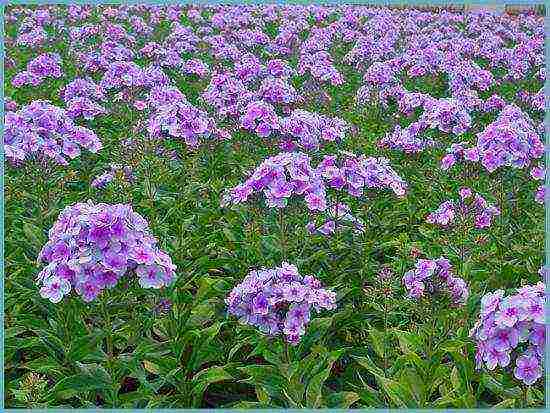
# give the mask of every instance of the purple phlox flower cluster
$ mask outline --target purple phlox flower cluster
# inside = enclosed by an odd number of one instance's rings
[[[78,203],[65,208],[61,213],[49,232],[49,240],[39,253],[39,259],[48,265],[38,274],[38,282],[41,286],[40,295],[55,303],[60,301],[74,289],[85,302],[93,301],[105,288],[113,288],[121,277],[131,274],[136,274],[140,285],[144,288],[159,288],[171,284],[175,277],[176,268],[168,254],[158,248],[156,238],[151,235],[146,220],[132,209],[130,205],[118,204],[117,205],[88,203]]]
[[[273,59],[266,62],[266,71],[268,75],[278,78],[286,78],[291,76],[295,74],[295,71],[290,65],[287,61],[280,59]]]
[[[12,112],[17,110],[18,106],[17,102],[9,97],[5,97],[5,103],[4,101],[5,110],[8,111],[12,111]]]
[[[233,117],[239,116],[244,110],[249,102],[257,99],[256,94],[248,90],[242,81],[229,74],[214,74],[211,78],[210,83],[206,89],[201,95],[204,101],[214,109],[219,117],[223,119],[228,116]]]
[[[206,77],[209,73],[209,69],[207,65],[202,60],[198,59],[190,59],[182,64],[182,71],[187,74],[194,74],[201,78]]]
[[[289,83],[286,80],[274,77],[268,77],[263,80],[259,90],[259,95],[268,102],[274,104],[290,104],[295,102],[298,98],[295,88]]]
[[[447,150],[447,154],[441,160],[440,169],[447,170],[454,165],[457,161],[461,160],[465,160],[473,162],[477,162],[479,159],[479,155],[477,147],[466,148],[470,144],[467,142],[461,142],[459,143],[453,143]]]
[[[441,132],[457,134],[458,135],[463,133],[468,130],[471,125],[471,118],[467,111],[463,108],[462,104],[456,99],[426,99],[424,103],[424,111],[421,117],[421,121],[423,121],[428,128],[438,128]]]
[[[327,208],[327,218],[323,224],[318,226],[313,221],[308,223],[306,227],[310,234],[320,234],[326,236],[332,235],[338,230],[345,230],[350,228],[357,234],[363,233],[365,230],[365,225],[362,220],[352,215],[350,207],[346,204],[342,203],[337,203]]]
[[[132,169],[130,166],[124,166],[117,164],[111,164],[108,170],[98,176],[91,182],[91,186],[98,189],[103,189],[119,175],[123,176],[125,180],[129,182],[133,182],[135,178],[134,177]]]
[[[507,103],[503,98],[498,95],[493,94],[490,98],[486,99],[483,105],[483,110],[487,112],[501,111],[507,104]]]
[[[44,28],[40,26],[29,28],[27,30],[23,30],[23,26],[21,26],[15,43],[19,46],[25,46],[31,48],[35,48],[42,45],[47,41],[48,37],[47,33]]]
[[[316,171],[324,180],[327,186],[334,189],[347,191],[351,196],[358,197],[362,196],[365,189],[391,189],[397,196],[401,197],[405,195],[407,190],[407,184],[397,173],[391,166],[387,158],[379,157],[370,157],[344,152],[344,156],[340,159],[335,155],[326,155],[318,165]]]
[[[149,88],[156,86],[168,85],[169,79],[160,67],[154,66],[150,66],[146,68],[142,68],[133,62],[122,61],[111,63],[105,72],[100,82],[101,88],[105,90],[118,89],[125,87],[134,88],[144,87]]]
[[[251,195],[263,191],[267,207],[285,208],[292,195],[303,196],[310,211],[324,211],[327,207],[326,190],[322,179],[311,165],[309,156],[300,152],[292,152],[290,153],[282,153],[266,159],[257,167],[246,181],[229,190],[223,195],[221,203],[223,207],[232,204],[238,204],[246,202]]]
[[[66,157],[73,159],[80,155],[82,147],[96,154],[102,147],[101,142],[94,132],[86,128],[76,125],[63,109],[52,105],[46,101],[35,101],[16,112],[7,112],[5,117],[4,146],[6,157],[13,162],[23,161],[33,156],[44,156],[64,165],[68,164]]]
[[[60,78],[63,74],[60,55],[56,53],[42,53],[27,64],[26,70],[19,73],[12,78],[12,85],[16,88],[26,85],[39,86],[47,77],[56,78]]]
[[[235,63],[234,72],[238,79],[239,79],[245,83],[248,83],[257,80],[261,77],[264,72],[264,68],[259,58],[251,53],[247,53],[239,58],[237,63]]]
[[[260,137],[265,138],[270,136],[275,131],[279,129],[279,119],[273,107],[265,101],[260,100],[251,102],[247,106],[244,115],[241,117],[240,122],[241,127],[254,132]]]
[[[336,309],[336,294],[329,290],[322,288],[320,281],[312,276],[302,276],[294,265],[283,262],[280,267],[256,270],[250,272],[241,283],[234,287],[225,300],[228,307],[228,314],[233,315],[239,318],[240,323],[256,327],[264,333],[270,336],[284,335],[286,341],[293,345],[297,345],[304,334],[311,319],[311,309],[319,313],[322,309],[331,310]]]
[[[392,67],[386,63],[382,62],[374,62],[367,70],[363,77],[363,81],[373,85],[380,85],[384,84],[393,83],[397,81],[394,75],[394,71]]]
[[[475,228],[481,229],[490,227],[493,218],[500,215],[500,211],[498,207],[488,203],[480,194],[474,193],[470,188],[461,188],[459,191],[460,201],[448,200],[444,202],[434,211],[427,216],[426,221],[429,223],[447,227],[456,223],[456,219],[463,221],[471,217],[473,221]]]
[[[300,54],[300,57],[297,70],[298,74],[303,75],[308,72],[310,73],[313,78],[321,82],[328,82],[334,86],[338,86],[344,83],[344,78],[338,71],[333,64],[332,59],[329,53],[325,51],[319,51],[312,53],[308,52]]]
[[[515,357],[514,376],[527,385],[533,385],[543,374],[543,364],[545,340],[545,319],[544,315],[545,301],[545,287],[543,281],[533,285],[529,285],[519,288],[514,295],[505,296],[505,292],[501,290],[486,294],[481,300],[480,317],[469,334],[477,343],[476,362],[477,369],[485,366],[488,370],[494,370],[498,366],[504,368],[509,366]]]
[[[69,116],[74,119],[81,117],[87,120],[93,119],[97,116],[102,115],[107,113],[106,109],[102,106],[87,97],[80,96],[78,97],[74,97],[66,102],[66,111]]]
[[[437,145],[435,141],[421,136],[426,128],[426,124],[421,121],[417,121],[404,128],[399,125],[396,125],[393,131],[385,134],[377,143],[380,148],[384,148],[402,151],[406,153],[419,153],[426,149]]]
[[[544,145],[531,119],[516,106],[508,105],[501,112],[495,121],[488,125],[482,132],[477,134],[478,139],[475,147],[467,149],[461,143],[450,147],[449,154],[442,159],[442,168],[447,169],[457,161],[462,159],[474,162],[480,162],[490,173],[504,166],[519,168],[527,167],[533,160],[541,157],[544,151]]]
[[[164,133],[171,137],[183,139],[188,147],[193,148],[197,148],[202,141],[218,137],[219,131],[212,120],[205,111],[201,110],[185,100],[183,100],[157,107],[150,117],[148,124],[148,132],[153,137],[160,137]]]
[[[150,89],[147,99],[147,102],[150,107],[157,107],[174,104],[177,102],[186,102],[187,100],[185,96],[177,87],[173,86],[157,86]]]
[[[349,126],[344,120],[336,117],[330,117],[295,108],[289,116],[281,119],[281,131],[284,136],[298,139],[298,144],[305,149],[310,150],[318,150],[321,141],[340,141],[344,139]]]
[[[448,294],[453,304],[459,306],[464,305],[469,295],[469,291],[465,282],[462,278],[454,276],[452,272],[452,266],[447,258],[441,257],[434,260],[426,259],[419,259],[416,263],[414,269],[406,272],[403,278],[403,282],[410,298],[419,299],[427,295],[442,294]]]

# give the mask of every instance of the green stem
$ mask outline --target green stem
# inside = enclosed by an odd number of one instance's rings
[[[107,302],[108,298],[106,294],[101,301],[102,305],[101,306],[105,325],[106,339],[106,348],[108,357],[111,358],[113,354],[112,331],[112,326],[109,312],[107,309]]]
[[[282,261],[286,261],[286,242],[284,216],[283,208],[279,208],[279,224],[281,236],[281,247]]]

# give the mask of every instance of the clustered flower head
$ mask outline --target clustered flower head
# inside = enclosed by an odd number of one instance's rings
[[[421,119],[429,128],[437,128],[443,132],[456,134],[460,134],[468,130],[471,124],[471,118],[467,111],[464,108],[461,102],[456,99],[432,99],[434,98],[424,100],[424,110]]]
[[[345,137],[345,133],[349,127],[346,122],[339,118],[326,116],[310,112],[300,109],[294,109],[290,116],[283,118],[280,122],[282,135],[288,137],[298,140],[298,144],[303,148],[309,150],[317,150],[322,141],[342,141]]]
[[[303,196],[310,211],[324,211],[327,207],[325,186],[322,179],[315,171],[311,165],[309,156],[300,152],[291,153],[282,153],[264,160],[253,172],[247,180],[226,192],[222,198],[222,206],[244,203],[253,193],[264,192],[267,207],[285,208],[292,195]]]
[[[64,165],[68,164],[66,157],[73,159],[80,155],[82,147],[96,154],[102,147],[101,142],[94,132],[86,128],[76,125],[64,109],[55,106],[46,101],[37,100],[15,112],[7,112],[5,117],[4,146],[6,157],[13,162],[23,161],[32,157],[44,156]]]
[[[217,137],[218,131],[213,121],[204,110],[198,108],[185,100],[181,100],[173,103],[164,105],[157,107],[155,111],[149,119],[148,128],[149,134],[154,137],[160,137],[164,133],[171,137],[182,139],[189,147],[194,148],[198,147],[201,141]]]
[[[441,164],[442,169],[448,169],[459,160],[465,160],[473,162],[480,162],[488,172],[492,172],[501,167],[526,168],[534,160],[541,157],[544,151],[544,145],[531,119],[515,105],[507,105],[500,113],[496,120],[487,126],[482,132],[477,134],[478,139],[476,146],[467,148],[465,143],[451,145],[446,156],[442,159]]]
[[[212,75],[208,86],[201,96],[204,101],[214,109],[217,115],[221,118],[238,116],[246,106],[250,102],[257,99],[256,94],[248,90],[242,81],[231,74],[225,74],[220,73]]]
[[[476,361],[477,368],[486,367],[490,370],[494,370],[497,366],[504,368],[509,366],[515,357],[514,376],[527,385],[532,385],[543,376],[543,364],[545,341],[545,319],[544,315],[545,301],[545,287],[543,281],[533,285],[529,285],[519,288],[514,295],[505,296],[505,292],[501,290],[486,294],[481,301],[480,317],[469,334],[477,342]]]
[[[242,127],[251,131],[253,131],[260,137],[265,138],[270,136],[275,131],[279,129],[279,119],[272,106],[264,101],[260,100],[251,102],[247,105],[244,116],[241,117],[240,122]]]
[[[250,271],[246,278],[231,291],[225,301],[228,307],[228,313],[237,317],[241,323],[257,327],[266,334],[273,336],[283,334],[288,342],[293,345],[297,345],[304,334],[311,317],[311,309],[319,313],[322,309],[331,310],[336,309],[336,294],[329,290],[322,288],[320,281],[312,276],[302,276],[294,265],[283,262],[280,267]]]
[[[17,88],[26,85],[39,86],[47,77],[56,78],[60,78],[63,74],[61,66],[61,58],[59,54],[55,53],[42,53],[28,63],[26,71],[23,71],[14,76],[12,80],[12,85]]]
[[[428,148],[435,146],[435,141],[431,139],[422,136],[426,126],[424,122],[419,121],[411,123],[409,126],[403,128],[399,125],[396,125],[393,131],[386,133],[378,142],[378,146],[382,148],[402,151],[405,153],[418,153],[423,151]]]
[[[416,263],[414,269],[406,272],[403,278],[403,282],[408,292],[409,297],[416,299],[422,298],[427,295],[444,294],[449,295],[451,300],[454,305],[464,305],[469,295],[468,287],[463,279],[452,274],[452,266],[447,258],[441,257],[434,260],[426,259],[419,259]]]
[[[296,90],[293,86],[283,79],[274,77],[268,77],[263,80],[259,90],[259,93],[262,98],[268,102],[274,104],[290,104],[296,101],[298,97]]]
[[[468,188],[459,189],[460,201],[450,200],[444,201],[438,208],[427,216],[426,221],[429,223],[447,227],[456,224],[456,220],[464,221],[472,217],[474,226],[479,229],[490,227],[493,217],[500,215],[500,211],[498,207],[488,203],[480,194],[474,192]]]
[[[137,275],[139,284],[144,288],[160,288],[168,285],[174,280],[176,268],[168,254],[158,248],[156,238],[150,234],[146,220],[132,209],[130,205],[120,204],[79,203],[66,207],[61,213],[49,232],[49,239],[39,254],[39,260],[48,265],[38,274],[38,282],[41,286],[40,295],[55,303],[59,302],[73,289],[87,302],[92,301],[106,288],[113,288],[121,278],[133,274]]]
[[[343,152],[344,155],[340,158],[335,155],[326,155],[316,168],[317,173],[321,175],[326,182],[327,186],[339,190],[346,190],[351,196],[360,197],[363,193],[365,189],[391,189],[396,195],[401,197],[405,195],[407,190],[407,184],[397,173],[391,166],[388,159],[383,157],[367,157],[363,155],[358,156],[352,153]]]

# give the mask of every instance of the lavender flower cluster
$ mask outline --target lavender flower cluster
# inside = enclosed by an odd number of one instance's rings
[[[253,193],[263,191],[267,207],[285,208],[291,195],[303,196],[309,210],[314,211],[324,211],[327,207],[326,193],[325,186],[322,179],[311,165],[309,156],[300,152],[282,153],[266,159],[257,167],[246,181],[229,190],[223,195],[221,205],[226,206],[232,204],[238,204],[246,202]]]
[[[300,275],[297,268],[293,265],[283,262],[280,267],[250,271],[240,284],[233,288],[226,299],[228,307],[228,313],[237,317],[241,323],[251,325],[256,327],[266,334],[273,336],[283,334],[290,344],[296,345],[305,333],[307,325],[311,318],[311,309],[319,313],[322,309],[331,310],[336,309],[336,293],[322,288],[320,281],[309,275],[304,276]]]
[[[465,281],[461,278],[453,275],[451,270],[452,266],[447,258],[441,257],[434,260],[426,259],[419,259],[416,263],[414,269],[406,272],[403,278],[403,282],[408,292],[409,297],[416,299],[422,298],[426,295],[447,294],[454,305],[464,305],[469,295],[469,291]]]
[[[63,74],[60,55],[56,53],[43,53],[38,56],[29,62],[25,71],[20,72],[12,78],[12,86],[16,88],[26,85],[39,86],[47,77],[56,78],[60,78]]]
[[[545,318],[544,314],[545,288],[543,283],[539,282],[535,285],[529,285],[519,288],[514,295],[505,296],[505,292],[501,290],[486,294],[481,301],[480,317],[469,334],[477,342],[476,364],[479,369],[485,366],[490,370],[494,370],[498,366],[505,368],[509,366],[515,357],[514,376],[527,385],[532,385],[543,376],[543,364],[545,340]]]
[[[321,141],[342,141],[345,137],[345,133],[348,129],[349,125],[341,119],[335,117],[333,118],[299,109],[295,109],[289,116],[280,120],[281,130],[282,136],[298,141],[297,144],[301,147],[308,150],[314,150],[318,149]],[[289,148],[294,149],[296,144],[291,144]]]
[[[323,177],[329,187],[339,190],[346,190],[348,194],[355,197],[359,197],[363,194],[364,190],[373,188],[380,189],[391,189],[398,197],[403,197],[406,193],[408,187],[407,184],[390,165],[389,159],[381,157],[367,157],[363,155],[356,155],[352,153],[343,152],[344,155],[340,158],[335,155],[326,155],[316,168],[316,172]]]
[[[121,278],[135,273],[142,288],[159,288],[169,285],[174,280],[176,268],[168,254],[158,248],[156,238],[150,234],[147,222],[128,205],[120,204],[113,205],[89,202],[79,203],[65,208],[61,213],[49,232],[49,239],[39,254],[39,260],[47,264],[38,275],[38,282],[41,286],[39,294],[55,303],[60,301],[74,289],[86,303],[93,300],[105,289],[114,287]]]
[[[37,100],[15,112],[7,112],[5,117],[4,148],[7,159],[15,163],[24,161],[33,157],[47,157],[60,164],[68,165],[66,157],[73,159],[80,155],[82,147],[96,154],[102,147],[102,143],[93,131],[75,124],[72,119],[64,109],[55,106],[46,101]]]
[[[487,126],[481,133],[477,134],[478,139],[475,147],[466,148],[464,144],[455,144],[450,147],[449,152],[441,161],[442,169],[448,169],[459,160],[465,160],[473,162],[480,162],[490,173],[504,166],[519,168],[524,168],[530,165],[533,160],[541,157],[544,151],[544,146],[532,120],[515,105],[507,105],[500,113],[496,120]]]

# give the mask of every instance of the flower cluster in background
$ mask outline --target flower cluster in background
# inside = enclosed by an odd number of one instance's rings
[[[419,259],[415,265],[414,269],[407,272],[403,278],[403,282],[407,290],[410,297],[414,299],[419,299],[425,296],[431,296],[437,294],[444,294],[448,295],[454,305],[464,305],[469,295],[469,291],[465,281],[462,278],[454,276],[452,272],[452,266],[448,259],[443,257],[434,260],[426,259]]]
[[[473,221],[473,226],[478,229],[490,228],[493,218],[500,215],[500,211],[498,207],[488,203],[480,194],[474,192],[469,188],[461,188],[459,191],[460,201],[449,200],[445,201],[434,211],[427,215],[426,222],[446,227],[463,224],[467,220]]]

